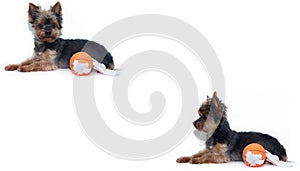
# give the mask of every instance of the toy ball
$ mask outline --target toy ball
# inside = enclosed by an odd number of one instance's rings
[[[76,75],[81,76],[88,75],[92,70],[93,64],[92,59],[90,55],[84,52],[78,52],[74,54],[73,54],[70,60],[70,68],[72,72]]]
[[[250,167],[259,167],[263,165],[265,161],[266,157],[266,153],[264,147],[259,144],[255,143],[253,143],[246,146],[243,151],[242,157],[245,164]]]

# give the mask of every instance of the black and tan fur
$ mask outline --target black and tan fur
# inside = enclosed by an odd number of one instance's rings
[[[176,160],[177,163],[186,163],[188,162],[192,164],[213,163],[226,163],[232,161],[242,161],[242,154],[243,150],[248,144],[253,143],[257,143],[263,146],[267,150],[273,154],[277,155],[281,161],[287,161],[287,157],[285,149],[279,142],[277,139],[269,135],[256,132],[238,132],[231,130],[227,118],[226,113],[227,107],[220,101],[215,92],[210,99],[207,95],[207,100],[203,103],[198,111],[200,117],[193,123],[196,129],[203,132],[207,133],[208,137],[206,141],[206,148],[203,150],[191,156],[181,157]]]
[[[21,72],[42,71],[50,71],[54,70],[58,68],[69,68],[69,62],[71,57],[74,53],[82,51],[87,53],[99,62],[104,64],[108,69],[114,69],[114,64],[113,59],[110,53],[101,45],[95,42],[82,39],[74,39],[76,40],[58,38],[61,34],[62,24],[62,8],[60,2],[57,2],[55,5],[51,6],[49,10],[44,10],[40,7],[33,4],[29,2],[28,18],[28,22],[33,31],[34,37],[34,52],[32,57],[19,64],[12,64],[5,67],[5,70],[10,71],[17,70]]]

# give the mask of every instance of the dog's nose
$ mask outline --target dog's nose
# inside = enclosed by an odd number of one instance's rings
[[[48,38],[51,34],[51,30],[52,32],[51,26],[46,25],[45,28],[45,34]]]
[[[51,31],[47,30],[46,32],[45,30],[45,34],[48,38],[51,34]]]

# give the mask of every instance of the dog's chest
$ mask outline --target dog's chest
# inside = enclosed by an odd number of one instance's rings
[[[57,52],[54,50],[52,50],[48,49],[43,52],[36,52],[35,54],[37,58],[38,59],[47,61],[53,64],[55,63],[55,60],[57,56]]]

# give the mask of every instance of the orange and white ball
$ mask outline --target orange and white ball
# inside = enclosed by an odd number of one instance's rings
[[[70,68],[72,72],[76,75],[81,76],[88,75],[92,70],[93,66],[92,57],[88,54],[84,52],[78,52],[74,54],[73,54],[70,60]]]
[[[264,147],[257,143],[253,143],[246,146],[243,151],[242,157],[245,164],[250,167],[259,167],[263,165],[265,161],[266,157],[266,153]]]

